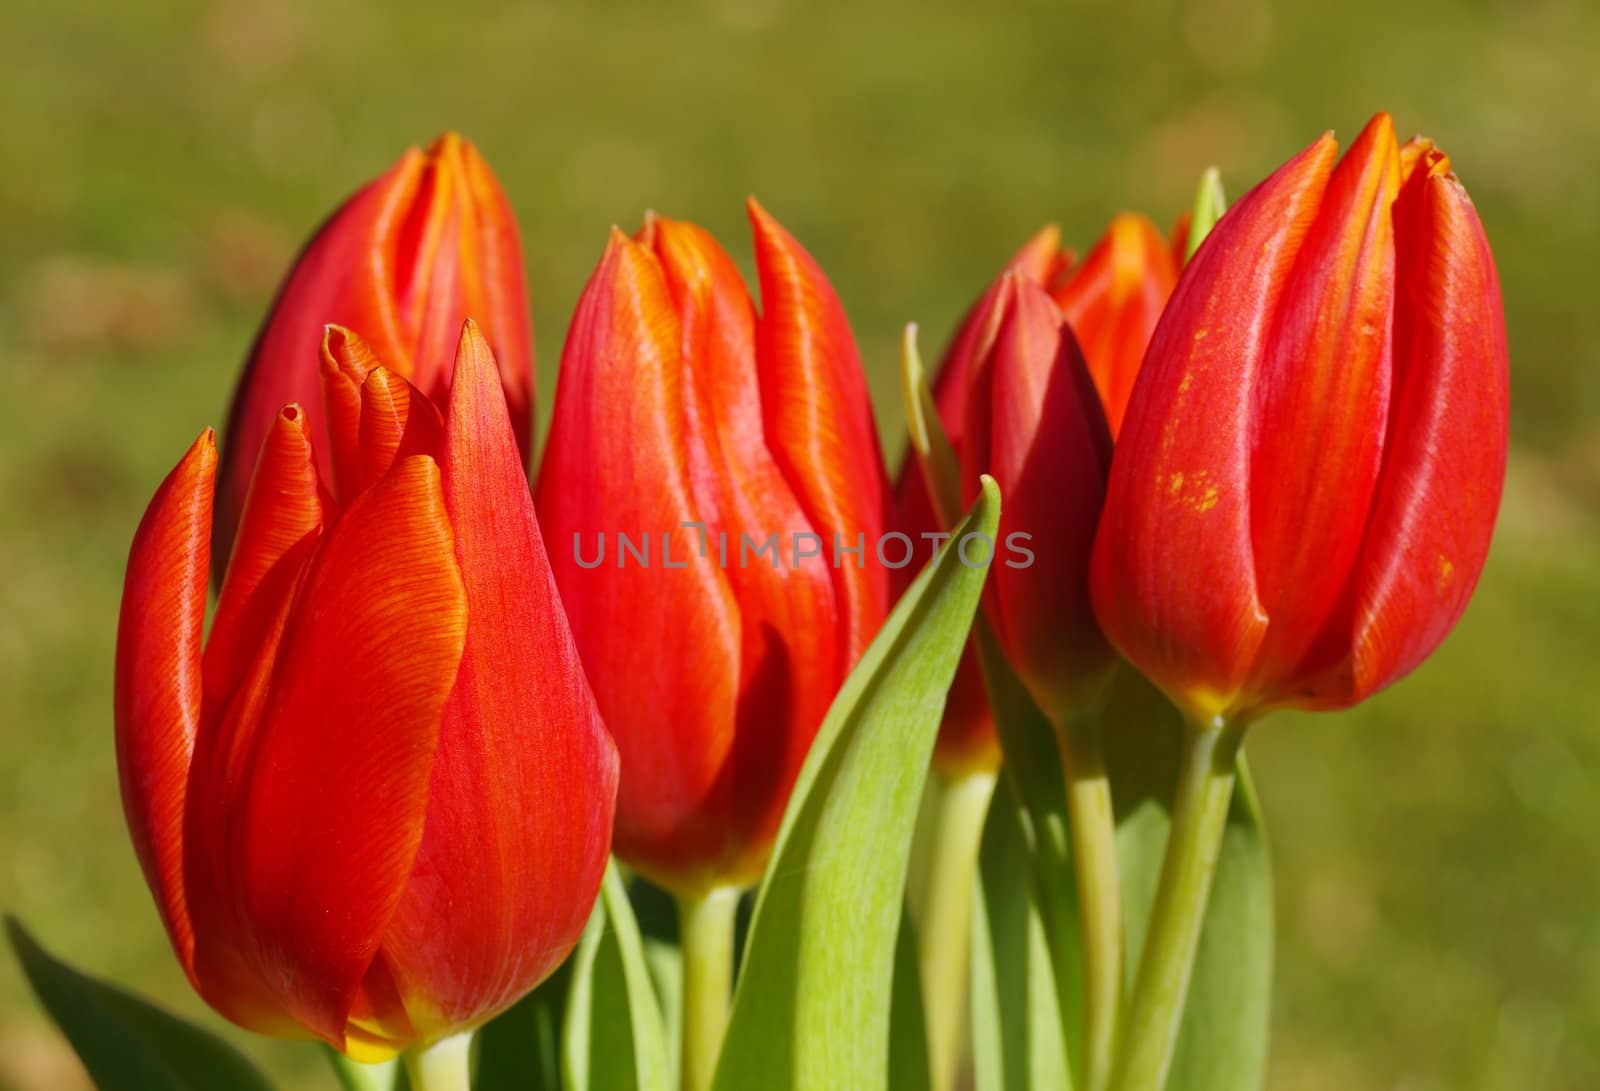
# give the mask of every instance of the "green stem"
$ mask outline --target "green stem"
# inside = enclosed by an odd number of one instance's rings
[[[967,1030],[972,892],[984,822],[997,777],[993,772],[982,771],[965,774],[943,783],[937,808],[917,930],[930,1059],[930,1084],[933,1091],[947,1091],[955,1085]]]
[[[1086,1091],[1104,1091],[1110,1076],[1120,1022],[1124,971],[1121,895],[1116,849],[1116,828],[1111,789],[1104,756],[1103,723],[1097,710],[1061,721],[1057,730],[1065,783],[1068,824],[1080,916],[1084,994],[1083,1029],[1083,1078]]]
[[[1211,722],[1192,722],[1188,724],[1171,815],[1171,828],[1112,1089],[1116,1091],[1162,1091],[1179,1033],[1211,884],[1220,851],[1232,794],[1243,727],[1218,718]]]
[[[732,988],[735,927],[739,890],[724,886],[699,895],[683,895],[678,898],[683,974],[682,1046],[682,1091],[707,1091],[711,1086],[727,1021]]]
[[[424,1048],[409,1050],[401,1055],[412,1091],[471,1091],[470,1054],[472,1032],[468,1031],[444,1038]]]
[[[399,1061],[395,1059],[369,1064],[355,1061],[323,1043],[322,1048],[334,1070],[342,1091],[388,1091],[394,1084]]]

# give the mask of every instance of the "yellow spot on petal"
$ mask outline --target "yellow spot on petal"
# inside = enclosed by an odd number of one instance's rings
[[[1166,485],[1169,496],[1196,514],[1203,514],[1216,506],[1220,499],[1220,490],[1211,480],[1208,471],[1202,470],[1187,474],[1181,471],[1172,473],[1167,480]]]
[[[1454,570],[1453,562],[1442,553],[1438,558],[1438,568],[1436,586],[1438,592],[1442,593],[1449,587],[1453,580]]]

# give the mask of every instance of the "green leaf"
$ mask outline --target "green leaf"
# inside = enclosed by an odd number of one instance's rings
[[[1274,929],[1270,855],[1262,818],[1243,756],[1211,892],[1182,1026],[1167,1087],[1173,1091],[1246,1091],[1262,1086],[1266,1062]],[[1118,852],[1122,878],[1130,978],[1140,956],[1168,833],[1170,804],[1182,735],[1180,714],[1147,682],[1130,670],[1121,672],[1107,708],[1108,759],[1119,821]]]
[[[1033,888],[1029,894],[1039,918],[1056,983],[1066,1056],[1071,1060],[1082,1056],[1082,1028],[1081,947],[1075,872],[1070,850],[1066,797],[1060,757],[1054,729],[1006,663],[997,640],[982,617],[974,628],[974,637],[1004,759],[1002,771],[1008,794],[1014,804],[1012,814],[1021,838]]]
[[[617,865],[611,862],[602,885],[601,896],[575,956],[564,1031],[564,1070],[569,1091],[670,1091],[673,1080],[659,1007],[637,924]]]
[[[530,994],[478,1031],[477,1058],[473,1083],[474,1091],[562,1091],[561,1072],[561,1033],[571,982],[574,959],[569,959]]]
[[[1244,1091],[1261,1086],[1266,1061],[1273,938],[1272,883],[1267,839],[1247,770],[1243,766],[1229,817],[1169,1086],[1170,1091]],[[982,621],[974,629],[1006,761],[1005,773],[1019,807],[1023,839],[1034,870],[1034,896],[1043,923],[1064,1016],[1069,1058],[1081,1047],[1081,963],[1072,862],[1067,841],[1059,763],[1050,727],[1008,668]],[[1118,823],[1118,852],[1130,987],[1142,946],[1169,830],[1169,810],[1182,740],[1182,722],[1178,711],[1136,671],[1119,670],[1106,708],[1107,759]]]
[[[931,1082],[929,1048],[916,933],[908,908],[902,914],[901,925],[896,939],[890,1021],[889,1066],[889,1091],[929,1091]]]
[[[73,1047],[100,1091],[214,1091],[219,1088],[241,1091],[268,1091],[270,1085],[238,1051],[224,1041],[128,992],[80,973],[47,953],[14,918],[7,918],[7,933],[24,972],[40,1002]]]
[[[1217,167],[1209,167],[1203,173],[1198,185],[1192,209],[1184,256],[1185,263],[1191,258],[1226,210],[1226,200]]]
[[[675,942],[645,934],[643,941],[644,954],[653,984],[662,1022],[667,1050],[668,1071],[675,1074],[681,1072],[683,977],[682,952]]]
[[[918,327],[913,323],[906,326],[903,334],[901,371],[902,393],[908,426],[908,439],[912,456],[917,460],[937,521],[941,527],[952,526],[960,512],[960,468],[954,449],[942,425],[917,344]]]
[[[981,845],[973,913],[972,988],[972,1030],[975,1091],[1066,1091],[1073,1085],[1045,922],[1030,871],[1027,840],[1013,795],[996,791],[991,801]]]
[[[962,565],[958,550],[947,546],[912,585],[839,692],[811,748],[792,795],[756,903],[715,1084],[718,1091],[872,1091],[887,1088],[894,965],[912,831],[944,700],[975,611],[986,571]],[[972,532],[995,536],[1000,504],[998,488],[986,478],[981,496],[952,539]]]

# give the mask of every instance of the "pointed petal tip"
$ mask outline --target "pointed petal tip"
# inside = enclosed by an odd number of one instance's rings
[[[746,210],[756,238],[758,254],[763,240],[793,240],[788,232],[754,195],[746,197]]]
[[[426,153],[430,158],[443,159],[456,156],[467,150],[475,150],[471,144],[458,131],[451,129],[441,133],[427,146]]]
[[[612,258],[616,253],[625,252],[630,248],[637,245],[630,235],[617,224],[612,224],[609,230],[607,243],[602,261]]]
[[[483,377],[480,373],[486,371],[492,373],[498,378],[498,366],[491,348],[480,327],[469,317],[463,324],[458,341],[455,358],[455,376],[459,379],[464,373],[474,381],[482,381]]]
[[[667,222],[652,208],[647,208],[643,214],[641,226],[634,238],[637,243],[647,249],[656,250],[658,234]]]

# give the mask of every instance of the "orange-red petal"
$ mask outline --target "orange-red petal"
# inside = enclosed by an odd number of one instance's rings
[[[240,686],[284,606],[322,530],[327,516],[323,508],[311,439],[306,431],[305,413],[296,405],[282,409],[262,446],[205,650],[205,689],[216,700],[224,700]]]
[[[700,521],[690,474],[681,324],[656,257],[617,230],[580,300],[566,341],[548,444],[539,476],[535,503],[573,633],[605,721],[619,748],[621,773],[615,837],[617,853],[666,883],[701,882],[702,831],[695,827],[699,806],[721,775],[734,741],[741,641],[739,609],[726,575],[711,556],[700,557],[701,534],[683,523]],[[624,553],[624,534],[634,550],[649,549],[649,568],[633,553]]]
[[[986,601],[989,616],[1012,665],[1046,713],[1061,717],[1096,690],[1112,657],[1096,624],[1088,590],[1088,567],[1111,454],[1110,436],[1087,367],[1059,311],[1044,290],[1013,272],[997,301],[1002,313],[993,348],[976,366],[962,463],[964,491],[971,497],[979,487],[979,474],[993,475],[1007,499],[992,557]],[[1023,566],[1004,545],[1015,534],[1024,534],[1035,561]]]
[[[709,233],[691,224],[657,218],[646,228],[682,321],[688,455],[696,503],[712,547],[738,601],[740,621],[739,689],[734,744],[715,787],[698,810],[699,857],[728,881],[754,881],[764,864],[794,780],[839,683],[839,635],[830,560],[822,555],[793,563],[793,536],[813,529],[766,443],[756,362],[756,320],[749,296],[734,264]],[[789,558],[777,566],[759,561],[742,564],[738,550],[744,533],[758,542],[776,533]],[[722,541],[730,542],[730,562],[720,562]]]
[[[768,444],[814,528],[831,550],[836,539],[848,547],[866,541],[865,565],[859,567],[850,559],[833,570],[836,599],[841,605],[841,675],[849,670],[876,632],[886,614],[889,590],[888,570],[876,561],[875,545],[885,528],[888,498],[882,454],[858,352],[841,304],[816,261],[752,198],[747,207],[754,230],[756,261],[761,288],[762,314],[758,324],[758,358]]]
[[[1355,142],[1332,175],[1319,210],[1286,281],[1270,341],[1260,359],[1256,383],[1250,491],[1252,545],[1258,597],[1269,624],[1253,670],[1266,697],[1284,678],[1289,680],[1343,595],[1359,550],[1377,474],[1388,413],[1394,291],[1394,241],[1391,211],[1399,178],[1397,150],[1389,117],[1379,114]]]
[[[1352,615],[1344,628],[1331,633],[1336,664],[1312,684],[1310,704],[1336,708],[1358,701],[1412,670],[1436,647],[1463,613],[1486,557],[1503,486],[1507,448],[1509,391],[1505,327],[1494,260],[1474,207],[1442,154],[1429,150],[1428,161],[1413,173],[1396,207],[1397,285],[1393,386],[1383,462],[1352,590]]]
[[[1280,168],[1226,212],[1185,269],[1152,338],[1119,435],[1093,558],[1092,583],[1096,613],[1110,642],[1193,715],[1210,715],[1228,708],[1249,677],[1268,620],[1257,595],[1251,534],[1250,481],[1256,376],[1271,337],[1288,273],[1317,212],[1336,154],[1332,137],[1323,136]]]
[[[456,134],[446,134],[425,151],[411,149],[394,167],[351,197],[315,235],[292,268],[255,343],[234,399],[226,431],[216,525],[217,553],[226,558],[251,474],[253,459],[277,410],[296,401],[307,411],[313,436],[326,433],[318,352],[328,323],[357,330],[386,365],[431,396],[442,395],[448,384],[456,334],[463,319],[476,316],[497,350],[515,428],[524,452],[531,441],[532,361],[522,257],[514,221],[503,193],[477,152]],[[319,447],[319,472],[330,481],[337,445]]]
[[[1118,432],[1147,345],[1178,277],[1168,242],[1146,217],[1125,212],[1114,218],[1106,233],[1071,274],[1050,290],[1078,340],[1106,413],[1113,437]]]
[[[589,914],[609,850],[617,777],[617,752],[601,722],[551,573],[492,355],[481,333],[468,322],[457,355],[442,448],[443,486],[467,597],[468,627],[461,668],[443,718],[421,848],[384,941],[384,962],[417,1033],[425,1038],[486,1018],[506,1007],[549,974],[577,941]]]
[[[133,540],[124,588],[117,642],[114,701],[118,766],[124,811],[136,853],[181,963],[193,975],[193,932],[183,884],[183,821],[188,773],[202,708],[202,632],[210,561],[209,540],[217,457],[213,434],[207,428],[163,482],[148,507]]]
[[[322,540],[301,585],[258,714],[231,717],[217,743],[235,759],[208,802],[215,810],[191,816],[190,824],[217,823],[225,876],[218,886],[245,960],[297,1020],[334,1045],[343,1046],[347,1014],[401,896],[419,846],[444,704],[453,685],[465,637],[466,604],[436,464],[416,455],[398,462],[391,473],[357,499]]]
[[[416,387],[385,367],[372,368],[361,387],[360,458],[360,488],[366,488],[386,474],[397,460],[412,455],[437,455],[443,424],[438,410]]]

